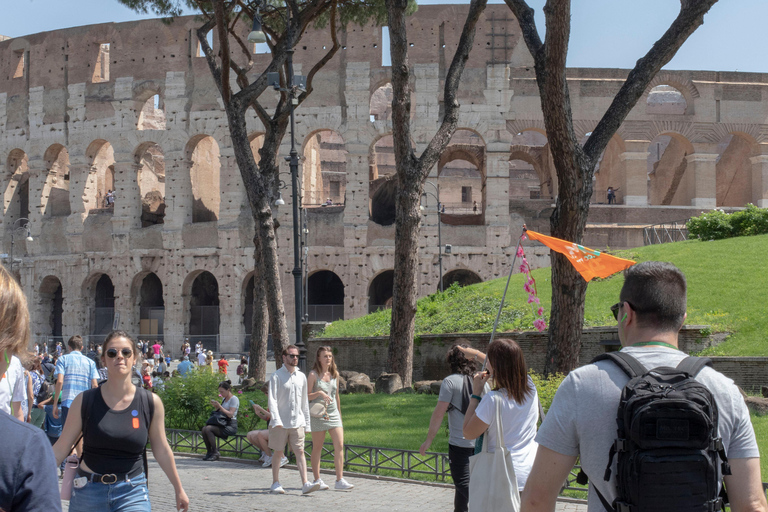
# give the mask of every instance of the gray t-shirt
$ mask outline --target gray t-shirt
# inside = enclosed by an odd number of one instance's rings
[[[449,444],[457,447],[474,448],[474,440],[466,440],[463,435],[463,427],[464,415],[461,411],[462,401],[462,392],[464,384],[464,375],[452,374],[445,378],[442,383],[437,401],[448,402],[454,406],[448,413],[449,437]]]
[[[622,389],[629,379],[623,371],[610,361],[601,361],[595,364],[586,365],[570,372],[558,389],[556,395],[536,438],[539,444],[561,454],[580,457],[581,466],[590,478],[590,485],[588,509],[592,512],[605,510],[592,486],[596,486],[610,504],[615,498],[616,457],[613,462],[610,482],[605,482],[603,477],[608,461],[609,448],[616,437],[616,417]],[[749,413],[743,398],[732,380],[706,366],[695,378],[712,392],[718,407],[719,418],[718,431],[723,441],[729,459],[760,457]],[[660,346],[628,347],[621,350],[634,357],[648,369],[663,366],[676,366],[686,356],[683,352]]]
[[[237,419],[237,412],[239,408],[239,398],[233,395],[229,399],[222,402],[222,408],[228,410],[233,407],[235,407],[235,410],[232,419],[235,420]]]

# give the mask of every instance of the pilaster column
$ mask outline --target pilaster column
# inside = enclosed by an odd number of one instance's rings
[[[716,162],[719,155],[711,148],[695,148],[696,152],[690,155],[686,156],[687,165],[687,169],[686,173],[687,177],[684,181],[690,193],[691,201],[691,206],[703,208],[714,208],[716,205]],[[708,150],[713,152],[706,152]]]
[[[768,154],[764,154],[752,157],[751,156],[750,161],[752,165],[752,203],[761,208],[768,208]],[[767,147],[764,151],[768,151]]]
[[[346,149],[348,150],[346,163],[347,177],[345,193],[345,206],[343,218],[344,224],[344,247],[364,248],[367,244],[367,225],[369,214],[369,145],[357,141],[357,143],[346,143]]]
[[[232,148],[222,148],[220,158],[221,162],[220,179],[220,195],[221,199],[218,223],[220,229],[227,227],[237,227],[237,223],[241,210],[241,206],[244,201],[245,189],[237,162]]]
[[[625,146],[627,150],[620,155],[620,159],[624,166],[624,176],[620,186],[624,192],[623,196],[625,205],[630,206],[648,206],[648,173],[647,169],[648,164],[647,160],[649,155],[648,148],[651,141],[641,140],[636,141],[626,141]],[[597,193],[603,194],[604,190]]]
[[[183,152],[168,153],[166,160],[166,216],[164,220],[164,230],[181,230],[185,224],[191,223],[193,206],[192,191],[190,175],[190,170],[192,166],[192,161],[186,158]]]
[[[484,209],[486,232],[486,246],[489,252],[493,252],[510,244],[510,232],[518,233],[522,226],[510,226],[509,195],[509,145],[499,143],[497,148],[490,144],[486,153],[486,176],[484,204]]]
[[[114,212],[112,221],[113,233],[128,234],[130,230],[141,226],[141,216],[142,206],[137,177],[141,166],[135,162],[131,155],[115,155],[116,161],[114,165],[115,173],[115,187]]]

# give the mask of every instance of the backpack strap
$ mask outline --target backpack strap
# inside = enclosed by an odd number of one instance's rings
[[[613,352],[606,352],[595,357],[591,362],[592,363],[604,360],[610,360],[620,368],[631,379],[647,373],[647,369],[642,364],[629,354],[618,351]]]
[[[686,373],[692,377],[694,377],[706,366],[712,367],[712,362],[710,358],[702,357],[688,356],[679,363],[676,368],[678,370]]]
[[[152,392],[142,387],[137,387],[137,392],[141,393],[140,396],[140,400],[144,401],[149,410],[149,416],[150,420],[148,426],[148,433],[150,428],[154,413],[154,402]],[[145,477],[147,481],[147,488],[148,486],[148,462],[146,446],[145,447],[142,455],[143,459],[143,462]]]

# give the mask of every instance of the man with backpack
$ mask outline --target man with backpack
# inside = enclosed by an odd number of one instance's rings
[[[622,349],[619,356],[600,356],[592,363],[571,371],[560,386],[536,439],[540,446],[522,498],[522,512],[553,511],[559,491],[578,458],[589,481],[589,510],[622,512],[723,511],[723,502],[718,493],[724,480],[731,511],[768,511],[761,481],[759,454],[748,409],[733,381],[709,367],[707,359],[689,358],[678,349],[678,334],[686,315],[686,280],[682,272],[670,263],[645,262],[626,269],[619,302],[611,308],[617,320]]]

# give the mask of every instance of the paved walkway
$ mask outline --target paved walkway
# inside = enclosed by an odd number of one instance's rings
[[[383,480],[345,475],[348,481],[356,487],[349,491],[336,491],[332,489],[303,496],[300,490],[300,481],[297,470],[291,465],[281,469],[281,482],[286,491],[286,495],[273,495],[268,492],[272,482],[271,469],[258,467],[252,464],[229,461],[203,462],[200,457],[176,456],[176,462],[184,488],[190,499],[190,511],[235,511],[284,512],[288,510],[299,512],[316,512],[320,510],[336,510],[376,512],[449,512],[453,510],[453,488],[445,485],[436,486]],[[154,512],[172,512],[176,510],[173,488],[149,452],[150,498]],[[562,502],[556,507],[558,512],[586,512],[586,505]],[[322,478],[333,487],[335,476],[323,472]],[[68,502],[63,502],[66,512]]]

